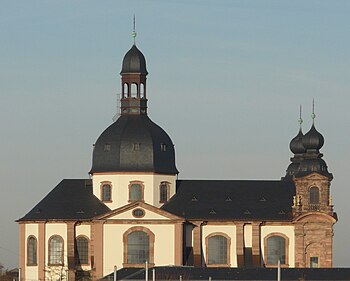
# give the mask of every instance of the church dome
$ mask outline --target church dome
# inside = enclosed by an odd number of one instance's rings
[[[310,130],[306,133],[302,139],[302,143],[305,149],[308,150],[318,150],[323,147],[324,142],[324,138],[321,133],[318,132],[313,124]]]
[[[144,56],[140,50],[135,46],[137,45],[133,45],[129,51],[128,51],[124,57],[122,65],[122,69],[120,74],[130,74],[134,73],[146,75],[148,74],[146,67],[146,61]]]
[[[290,149],[293,154],[302,154],[306,152],[305,148],[302,141],[304,135],[303,134],[301,130],[302,129],[300,129],[298,134],[291,140],[290,145]]]
[[[98,138],[94,147],[92,165],[90,174],[101,172],[151,172],[167,174],[178,174],[175,163],[175,155],[174,146],[170,138],[164,130],[153,122],[147,115],[121,115],[119,119],[107,128]]]

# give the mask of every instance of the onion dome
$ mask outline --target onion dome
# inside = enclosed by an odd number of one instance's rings
[[[135,44],[134,44],[124,57],[122,65],[121,75],[126,74],[130,74],[135,73],[145,75],[149,74],[148,73],[146,67],[146,61],[144,56],[141,51],[137,48]]]
[[[301,129],[300,129],[298,134],[291,140],[290,145],[290,149],[293,154],[302,154],[306,152],[305,147],[304,148],[302,140],[304,136]]]
[[[324,138],[321,133],[318,132],[313,124],[310,130],[306,133],[302,139],[302,143],[306,150],[320,150],[322,147],[324,143]]]
[[[99,136],[94,147],[93,154],[92,166],[90,174],[101,172],[152,172],[166,174],[178,174],[175,163],[175,152],[173,143],[170,138],[164,130],[153,122],[147,115],[122,115]]]

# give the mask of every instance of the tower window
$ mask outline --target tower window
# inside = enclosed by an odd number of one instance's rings
[[[319,267],[318,258],[319,257],[310,257],[310,268],[317,268]]]
[[[309,200],[310,204],[319,204],[319,190],[318,188],[314,186],[315,187],[311,187],[309,191]]]
[[[104,151],[110,151],[111,147],[111,145],[109,144],[105,144],[104,147]]]
[[[124,83],[123,92],[123,97],[126,98],[128,97],[129,87],[130,86],[126,83]]]
[[[138,97],[138,85],[136,83],[132,83],[131,86],[131,97],[134,98]]]
[[[164,152],[167,150],[167,145],[163,143],[161,145],[161,151]]]
[[[101,185],[101,201],[106,202],[112,202],[112,190],[111,183],[109,182],[102,182]]]
[[[140,86],[140,98],[145,98],[145,93],[144,88],[145,88],[143,83],[141,83]]]
[[[164,203],[168,201],[169,197],[170,190],[170,186],[169,183],[165,182],[163,182],[160,184],[159,195],[160,193],[159,201],[160,203]]]

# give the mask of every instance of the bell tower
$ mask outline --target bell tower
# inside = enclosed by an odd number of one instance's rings
[[[148,73],[146,67],[146,61],[144,56],[140,50],[136,46],[135,17],[134,20],[134,27],[132,35],[133,37],[133,45],[124,57],[122,66],[121,75],[122,91],[121,100],[121,115],[146,115],[147,113],[146,81]]]
[[[333,251],[333,226],[337,220],[336,214],[333,210],[332,201],[330,191],[330,186],[333,176],[328,170],[326,162],[322,159],[323,155],[320,151],[324,143],[324,137],[316,130],[314,122],[315,118],[314,107],[313,105],[312,122],[311,129],[304,135],[299,134],[298,143],[299,148],[298,151],[298,168],[291,173],[295,186],[296,191],[293,202],[293,222],[295,226],[295,267],[332,267]]]

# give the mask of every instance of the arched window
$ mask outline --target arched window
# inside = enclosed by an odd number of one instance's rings
[[[208,266],[213,265],[218,266],[230,266],[229,263],[229,257],[230,239],[227,235],[219,233],[215,233],[217,234],[212,234],[206,238],[207,258],[207,264]]]
[[[108,181],[108,183],[104,182],[102,183],[101,184],[101,200],[104,202],[110,202],[112,201],[111,194],[111,185]]]
[[[149,237],[145,232],[141,231],[136,231],[129,234],[127,244],[128,242],[128,249],[127,262],[130,264],[142,264],[149,260],[149,256],[150,244]]]
[[[63,253],[64,255],[63,248],[63,238],[57,235],[53,235],[49,240],[49,264],[52,265],[63,265]]]
[[[126,83],[124,83],[123,90],[123,97],[126,98],[128,97],[129,87],[130,86]]]
[[[138,201],[142,201],[144,200],[143,191],[143,184],[139,182],[134,182],[129,185],[129,201],[131,202]]]
[[[160,185],[159,193],[160,195],[159,202],[162,203],[166,203],[169,198],[169,187],[170,189],[169,183],[165,182],[162,182]]]
[[[138,85],[136,83],[132,83],[131,86],[131,97],[135,98],[138,97]]]
[[[33,236],[29,236],[27,240],[27,265],[30,266],[37,265],[37,239]]]
[[[124,267],[139,267],[143,265],[147,260],[150,266],[154,266],[154,245],[155,237],[153,233],[149,229],[140,226],[136,226],[131,228],[125,232],[123,236],[124,250]]]
[[[142,82],[140,85],[140,98],[145,98],[144,85]]]
[[[286,264],[286,240],[284,237],[277,235],[271,235],[265,240],[266,242],[265,246],[266,248],[266,254],[265,258],[267,262],[267,265],[277,265],[279,260],[281,264]]]
[[[76,240],[77,250],[77,255],[78,264],[89,264],[88,255],[88,247],[89,243],[88,238],[87,238],[83,236],[79,236]]]
[[[309,191],[309,203],[312,204],[319,204],[320,197],[319,194],[319,190],[318,188],[314,186],[315,187],[311,187]]]

